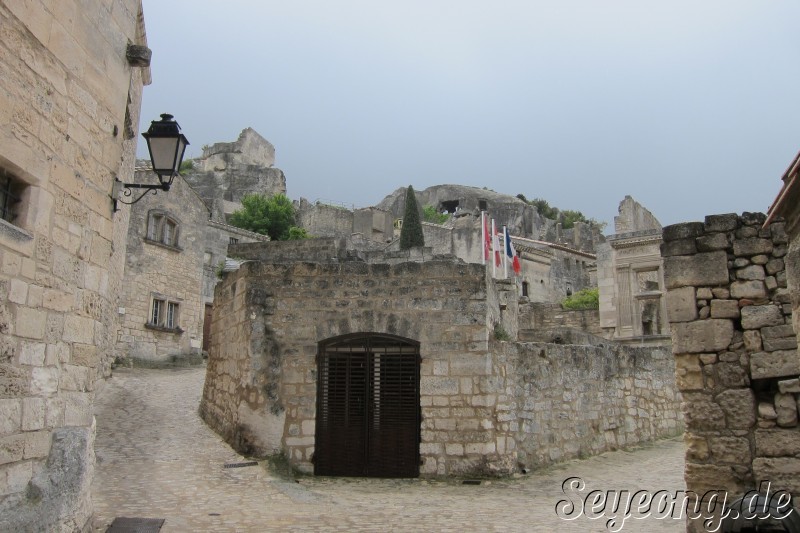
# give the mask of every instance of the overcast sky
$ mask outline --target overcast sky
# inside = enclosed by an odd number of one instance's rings
[[[151,86],[145,87],[141,131],[162,112],[173,113],[190,141],[189,156],[200,156],[202,145],[235,140],[244,127],[252,127],[276,147],[276,165],[285,172],[289,197],[372,206],[397,187],[412,184],[418,191],[434,184],[457,183],[545,199],[561,209],[575,209],[612,224],[619,202],[629,193],[665,224],[702,219],[706,214],[766,210],[778,192],[783,171],[800,148],[800,30],[800,3],[793,0],[483,0],[227,0],[143,0],[149,47],[153,50]],[[147,153],[142,139],[138,153]]]

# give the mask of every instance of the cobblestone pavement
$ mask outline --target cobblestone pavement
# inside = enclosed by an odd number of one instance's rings
[[[302,477],[296,482],[271,475],[264,465],[225,469],[223,464],[247,461],[235,452],[201,421],[197,413],[205,369],[159,370],[127,369],[115,371],[114,377],[103,386],[96,399],[97,436],[95,446],[97,458],[93,488],[95,531],[104,531],[115,517],[166,518],[162,532],[359,531],[503,532],[606,531],[605,519],[589,520],[584,515],[570,522],[559,519],[555,513],[556,502],[565,498],[561,488],[565,479],[576,475],[586,482],[585,494],[592,490],[683,490],[683,443],[679,438],[661,441],[634,451],[616,451],[586,460],[576,460],[523,477],[485,482],[480,485],[464,485],[457,481],[395,480]],[[685,531],[682,519],[625,520],[623,531]]]

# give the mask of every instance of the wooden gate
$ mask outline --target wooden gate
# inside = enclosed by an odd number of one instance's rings
[[[419,394],[419,342],[390,335],[366,333],[336,337],[319,343],[316,436],[314,459],[316,475],[388,477],[417,477],[419,473],[420,411]]]

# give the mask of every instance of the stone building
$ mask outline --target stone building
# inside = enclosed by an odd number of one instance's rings
[[[798,421],[800,358],[797,351],[797,339],[792,324],[792,296],[787,284],[789,240],[783,220],[773,217],[771,224],[765,224],[766,216],[760,213],[708,215],[703,222],[692,222],[665,227],[663,231],[664,268],[678,387],[683,395],[687,445],[685,474],[687,489],[703,495],[710,490],[727,491],[729,502],[769,480],[772,492],[786,490],[800,495],[800,427]],[[690,523],[689,531],[704,531],[700,523]]]
[[[189,364],[202,362],[202,351],[208,347],[210,318],[215,286],[219,279],[220,263],[225,261],[228,244],[266,241],[267,237],[213,219],[212,209],[182,176],[176,176],[169,193],[147,194],[130,208],[130,214],[122,300],[119,308],[120,322],[116,344],[118,362],[139,365]],[[152,182],[157,179],[148,164],[136,167],[135,182]],[[220,198],[226,190],[220,189],[216,194]],[[213,193],[209,186],[205,192]]]
[[[256,455],[283,454],[296,469],[319,474],[389,476],[498,475],[632,444],[681,432],[678,396],[675,390],[672,358],[666,349],[622,347],[588,335],[566,333],[562,344],[516,342],[519,317],[517,286],[512,280],[493,280],[485,266],[419,249],[402,252],[372,252],[349,248],[347,239],[318,238],[297,243],[275,242],[233,246],[230,253],[247,260],[217,287],[208,367],[201,408],[203,418],[240,452]]]
[[[663,262],[661,257],[662,227],[655,217],[631,197],[627,195],[619,207],[619,216],[615,217],[615,234],[606,237],[605,241],[597,244],[597,285],[599,290],[600,322],[604,337],[619,341],[665,345],[669,343],[669,322],[667,318],[667,301],[665,297]],[[668,248],[674,244],[665,244]]]
[[[89,488],[92,480],[94,426],[92,407],[95,385],[108,374],[113,353],[112,334],[116,330],[128,218],[127,208],[113,213],[111,197],[114,179],[132,180],[142,86],[150,83],[149,59],[140,0],[25,2],[0,0],[0,206],[0,443],[0,531],[76,531],[85,529],[92,512]]]

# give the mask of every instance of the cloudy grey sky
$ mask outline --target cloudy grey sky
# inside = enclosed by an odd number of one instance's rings
[[[143,0],[154,83],[145,89],[141,130],[162,112],[173,113],[191,142],[189,156],[200,156],[202,144],[235,140],[242,129],[251,126],[276,147],[276,165],[286,173],[289,197],[327,200],[362,206],[374,205],[394,189],[410,184],[420,190],[434,184],[457,183],[547,199],[552,205],[612,223],[619,201],[628,193],[650,209],[664,224],[703,219],[704,214],[766,210],[780,188],[779,178],[800,147],[799,2],[792,0],[407,0],[227,0]]]

